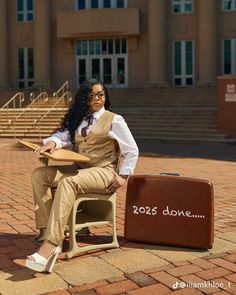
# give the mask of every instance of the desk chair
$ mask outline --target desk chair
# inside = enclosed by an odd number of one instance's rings
[[[94,250],[111,248],[115,248],[119,247],[116,230],[116,192],[111,193],[83,193],[79,194],[79,198],[75,201],[71,212],[68,221],[69,243],[69,248],[65,255],[67,259],[71,258],[75,255],[89,251]],[[106,243],[95,244],[84,246],[79,246],[76,240],[77,232],[84,228],[89,230],[89,227],[98,226],[102,226],[112,224],[112,242]],[[44,165],[48,166],[48,159],[43,157],[39,159]],[[121,159],[121,153],[119,156],[117,167],[119,167]]]
[[[69,233],[69,249],[65,255],[68,259],[74,256],[74,255],[86,252],[86,251],[120,247],[117,240],[116,227],[116,192],[112,193],[90,193],[80,194],[79,198],[75,201],[68,221]],[[112,242],[108,243],[94,244],[86,246],[79,246],[76,240],[76,232],[84,228],[88,228],[94,226],[102,226],[112,224]]]

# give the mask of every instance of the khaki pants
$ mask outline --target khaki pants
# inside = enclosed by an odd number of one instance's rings
[[[47,228],[46,235],[46,239],[57,245],[61,244],[64,238],[64,232],[72,208],[75,200],[79,197],[79,193],[94,192],[103,193],[105,192],[109,182],[114,178],[114,170],[110,167],[100,168],[102,167],[95,167],[83,169],[78,169],[74,164],[69,166],[50,166],[37,168],[32,175],[32,183],[35,206],[36,224],[36,229]],[[57,188],[53,199],[52,197],[51,188]]]

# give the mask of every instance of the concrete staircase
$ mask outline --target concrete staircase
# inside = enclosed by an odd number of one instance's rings
[[[225,143],[229,143],[236,142],[236,138],[231,138],[225,134],[219,132],[217,126],[218,107],[217,106],[217,91],[216,87],[200,87],[198,88],[150,88],[110,89],[110,95],[112,98],[112,111],[122,115],[127,122],[135,138],[140,139],[154,139],[160,141],[210,142]],[[52,97],[47,101],[40,100],[34,104],[33,108],[28,108],[20,118],[19,117],[13,125],[14,120],[9,124],[9,109],[6,116],[7,110],[0,112],[0,137],[33,138],[31,137],[43,138],[49,136],[54,130],[58,128],[63,117],[68,107],[68,101],[64,100],[53,109],[56,100]],[[11,114],[12,119],[18,116],[15,114]],[[23,110],[17,110],[18,114]]]
[[[227,135],[223,134],[218,131],[218,106],[217,87],[200,87],[198,88],[171,88],[127,89],[116,89],[112,91],[112,107],[113,111],[124,116],[135,138],[140,139],[153,139],[161,141],[208,142],[222,142],[226,143],[236,142],[236,138],[231,138]]]
[[[10,109],[0,110],[0,136],[3,137],[28,138],[44,138],[50,135],[55,130],[59,128],[61,120],[65,113],[68,108],[68,100],[63,100],[55,107],[53,107],[58,100],[55,98],[50,98],[46,101],[42,99],[34,103],[32,107],[17,109]]]

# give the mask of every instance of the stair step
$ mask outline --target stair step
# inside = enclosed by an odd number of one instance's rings
[[[194,142],[198,141],[215,142],[235,142],[236,139],[230,138],[226,135],[219,132],[217,128],[218,124],[218,104],[217,91],[216,87],[176,88],[159,88],[111,89],[110,94],[112,105],[112,111],[123,116],[136,139],[153,139],[163,141],[190,141]],[[30,138],[37,137],[47,137],[56,129],[60,126],[61,121],[68,109],[69,105],[67,101],[60,102],[53,110],[52,106],[58,101],[52,97],[47,102],[43,101],[38,101],[29,109],[13,110],[0,110],[0,135],[6,137],[12,137],[14,132],[16,137],[26,137]],[[42,120],[35,125],[35,121],[39,121],[47,111],[48,113]],[[15,132],[13,129],[13,124],[8,124],[10,118],[15,125]],[[22,114],[15,122],[13,119]]]
[[[150,136],[138,135],[134,138],[141,140],[153,139],[154,141],[159,140],[162,142],[181,142],[179,141],[186,142],[198,142],[225,143],[236,143],[236,139],[234,138],[214,138],[208,137],[207,139],[204,137],[198,137],[194,135],[191,137],[185,138],[187,137],[177,136],[170,136],[166,135],[162,136]]]

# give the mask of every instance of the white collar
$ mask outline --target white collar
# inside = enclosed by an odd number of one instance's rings
[[[105,108],[103,107],[98,111],[93,113],[93,116],[97,121],[105,111]]]

